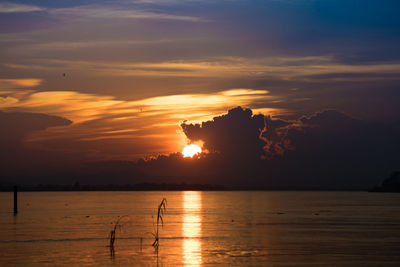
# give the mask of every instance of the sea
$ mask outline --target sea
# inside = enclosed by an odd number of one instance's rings
[[[400,194],[389,193],[292,191],[100,191],[94,192],[18,192],[18,215],[13,214],[13,192],[0,192],[0,266],[400,266]],[[157,226],[158,205],[166,198],[166,209]],[[110,233],[115,229],[115,244],[110,246]],[[158,226],[158,248],[153,246]]]

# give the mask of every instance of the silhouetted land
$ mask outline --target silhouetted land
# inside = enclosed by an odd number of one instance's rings
[[[383,181],[381,186],[374,187],[372,190],[369,191],[374,192],[395,192],[400,193],[400,171],[396,171],[391,174],[389,178],[388,178]]]
[[[43,184],[35,185],[19,185],[18,190],[22,192],[47,191],[364,191],[359,189],[346,187],[330,188],[306,187],[308,188],[298,187],[277,187],[247,186],[221,185],[207,184],[189,184],[181,183],[177,184],[173,183],[143,183],[131,185],[130,184],[124,185],[113,184],[103,185],[80,185],[77,183],[74,185]],[[13,191],[13,186],[9,185],[0,185],[0,192],[9,192]]]

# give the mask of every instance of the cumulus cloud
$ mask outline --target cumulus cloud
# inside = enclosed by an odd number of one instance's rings
[[[296,120],[285,120],[262,115],[253,115],[252,109],[244,109],[240,107],[229,110],[227,114],[216,117],[209,121],[205,121],[200,124],[189,124],[185,122],[181,124],[183,131],[188,139],[192,142],[200,140],[204,142],[203,148],[213,152],[218,152],[226,155],[259,157],[262,156],[268,159],[283,155],[290,151],[305,149],[314,150],[320,145],[320,142],[329,142],[329,138],[336,138],[343,133],[348,133],[355,129],[359,129],[362,122],[335,110],[328,110],[316,113],[309,116],[303,116]]]
[[[317,112],[309,116],[302,116],[296,120],[288,121],[280,119],[272,119],[270,116],[266,117],[266,129],[263,133],[262,136],[266,143],[265,149],[270,157],[273,157],[279,155],[281,156],[288,151],[303,148],[311,150],[315,147],[319,145],[318,142],[327,139],[335,137],[343,133],[350,133],[348,132],[359,128],[362,122],[345,114],[335,110],[324,110],[326,111]]]
[[[292,122],[279,119],[272,119],[270,115],[265,118],[265,123],[266,127],[262,134],[262,137],[266,144],[264,148],[267,153],[266,154],[267,157],[270,158],[276,155],[284,155],[285,151],[289,150],[293,148],[290,144],[291,141],[287,138],[287,133],[289,126],[292,126]]]
[[[370,188],[391,171],[400,167],[397,156],[400,146],[398,139],[399,131],[398,125],[384,123],[363,121],[334,110],[328,110],[308,116],[301,117],[297,120],[284,122],[278,120],[268,119],[266,123],[267,128],[263,135],[267,143],[266,148],[274,162],[280,166],[279,171],[271,168],[272,173],[270,175],[289,184],[301,184],[298,179],[305,185],[316,188],[334,188]]]
[[[213,152],[218,152],[229,157],[259,157],[263,155],[263,146],[265,145],[264,141],[260,138],[261,133],[265,126],[264,121],[264,114],[254,115],[250,109],[244,109],[239,106],[228,111],[227,114],[213,118],[213,120],[204,122],[200,124],[188,124],[185,122],[181,124],[182,129],[189,140],[193,141],[202,140],[204,143],[203,148]]]
[[[317,112],[309,116],[301,116],[299,119],[290,121],[279,119],[274,119],[269,116],[266,117],[266,129],[263,133],[262,136],[266,143],[265,149],[269,157],[273,157],[278,155],[282,156],[286,152],[295,149],[304,145],[306,140],[302,139],[311,136],[321,136],[315,140],[308,140],[310,143],[310,149],[312,145],[323,137],[327,137],[331,134],[336,135],[343,132],[347,132],[352,129],[359,127],[362,122],[336,110],[324,110],[326,111]]]

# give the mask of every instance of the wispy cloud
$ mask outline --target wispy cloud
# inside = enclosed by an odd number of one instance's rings
[[[23,78],[24,79],[0,79],[0,87],[1,89],[10,88],[15,88],[15,86],[20,87],[34,87],[39,85],[43,82],[42,81],[41,79]]]
[[[89,18],[114,19],[144,19],[167,20],[173,20],[195,22],[203,22],[207,20],[198,17],[192,16],[178,15],[166,13],[135,9],[136,8],[118,8],[111,6],[88,5],[86,6],[77,6],[69,8],[61,8],[49,9],[49,13],[58,16],[65,16],[76,17]]]
[[[335,62],[332,57],[274,57],[254,59],[249,58],[227,57],[222,57],[199,60],[182,60],[158,62],[135,62],[131,63],[123,62],[95,61],[81,61],[57,59],[41,60],[36,61],[36,65],[3,64],[9,67],[14,68],[46,69],[50,70],[56,67],[61,67],[67,70],[76,71],[80,70],[93,75],[109,76],[172,77],[253,77],[266,77],[287,80],[291,79],[302,80],[310,80],[326,78],[332,74],[347,74],[347,79],[350,80],[355,77],[350,74],[400,74],[400,64],[396,63],[390,64],[372,64],[348,65]]]
[[[47,91],[43,92],[33,91],[28,91],[23,95],[10,91],[8,96],[17,99],[17,103],[1,104],[0,108],[7,109],[21,108],[27,111],[44,112],[69,118],[76,123],[80,123],[105,117],[111,117],[114,119],[122,119],[126,116],[132,118],[133,113],[137,118],[142,117],[168,115],[163,118],[174,118],[172,122],[177,124],[176,117],[180,116],[181,120],[201,120],[205,119],[204,114],[212,116],[218,113],[223,113],[228,108],[240,105],[250,105],[259,100],[274,100],[275,98],[269,95],[267,90],[237,89],[233,89],[214,93],[206,94],[186,94],[162,96],[130,101],[124,100],[119,100],[112,96],[107,96],[92,94],[88,94],[70,91]]]
[[[40,11],[44,10],[46,9],[37,6],[31,5],[20,4],[8,2],[3,2],[5,3],[0,3],[0,13],[22,13]]]
[[[162,12],[157,12],[139,9],[135,7],[126,6],[125,8],[107,5],[82,5],[64,8],[45,8],[34,5],[28,5],[9,2],[0,3],[0,13],[20,13],[44,11],[52,15],[58,16],[81,17],[91,18],[112,19],[145,19],[168,20],[175,20],[195,22],[204,22],[208,20],[202,18],[193,16],[179,15]],[[136,3],[150,3],[141,1],[140,1]]]
[[[45,51],[72,50],[76,51],[80,49],[89,48],[108,47],[117,48],[123,46],[136,46],[158,44],[163,45],[163,44],[183,42],[190,41],[194,41],[194,38],[162,38],[158,39],[138,40],[133,39],[105,40],[101,40],[91,41],[87,40],[65,41],[58,41],[26,40],[27,44],[21,46],[25,49],[36,51],[40,50]],[[1,40],[0,42],[12,42],[7,40]]]

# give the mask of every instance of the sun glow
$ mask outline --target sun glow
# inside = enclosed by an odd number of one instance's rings
[[[193,156],[202,152],[202,150],[200,146],[194,144],[190,144],[190,145],[185,146],[183,150],[182,151],[183,156],[186,157],[193,157]]]

